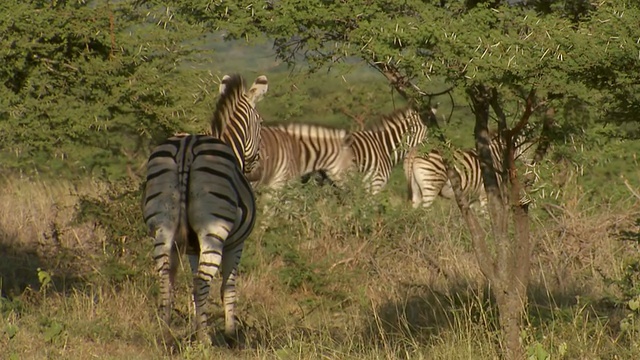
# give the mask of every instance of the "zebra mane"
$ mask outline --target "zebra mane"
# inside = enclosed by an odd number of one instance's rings
[[[384,115],[365,128],[365,130],[372,131],[385,130],[387,123],[396,123],[394,124],[404,123],[408,120],[415,116],[419,117],[419,114],[413,109],[409,107],[394,110],[392,113]]]
[[[234,108],[242,97],[245,97],[245,84],[244,80],[240,74],[232,74],[232,75],[223,79],[222,81],[226,86],[224,92],[221,93],[216,105],[212,120],[211,121],[211,134],[215,137],[221,137],[227,124],[229,114],[234,114]]]

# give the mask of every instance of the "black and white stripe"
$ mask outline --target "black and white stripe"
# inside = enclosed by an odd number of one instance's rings
[[[299,144],[284,130],[276,126],[264,126],[261,131],[260,161],[258,167],[248,174],[247,178],[251,183],[254,188],[262,187],[274,190],[280,189],[293,179],[296,179],[299,175]]]
[[[314,172],[321,172],[335,182],[341,183],[346,172],[351,164],[352,156],[350,149],[349,134],[347,130],[328,127],[319,125],[303,123],[293,123],[285,125],[281,125],[280,128],[287,132],[297,143],[299,148],[299,170],[298,177],[302,177]]]
[[[365,187],[370,193],[375,194],[381,191],[388,181],[392,168],[404,158],[409,149],[420,144],[427,138],[427,127],[417,112],[409,108],[396,111],[389,115],[383,117],[381,123],[370,129],[352,132],[349,140],[354,163],[358,171],[363,174]]]
[[[285,183],[316,171],[320,171],[334,181],[340,181],[351,163],[351,154],[347,140],[347,130],[305,123],[290,123],[264,127],[262,132],[261,161],[258,169],[248,176],[252,183],[275,189],[281,188]]]
[[[429,208],[438,195],[448,199],[453,199],[455,195],[451,186],[443,157],[437,150],[433,150],[426,154],[421,155],[417,147],[409,152],[404,161],[404,170],[407,181],[409,196],[415,209],[421,205],[425,208]],[[454,152],[454,166],[461,179],[461,187],[464,195],[468,197],[470,204],[474,205],[478,203],[484,209],[486,205],[486,194],[484,189],[480,162],[475,148],[466,150]],[[494,136],[489,146],[492,156],[494,169],[498,172],[502,172],[503,166],[504,141],[498,136]],[[522,161],[530,158],[533,142],[523,135],[516,137],[514,155],[516,159]],[[530,201],[523,198],[519,200],[521,204]],[[498,176],[499,182],[502,176]]]
[[[173,136],[153,150],[148,162],[148,166],[144,205],[144,219],[155,241],[153,255],[160,278],[160,314],[167,325],[170,321],[173,286],[180,255],[187,251],[194,275],[195,324],[198,341],[210,342],[206,327],[209,315],[205,310],[211,281],[220,268],[222,277],[221,293],[225,312],[225,335],[230,342],[236,338],[235,304],[236,300],[235,282],[244,241],[252,231],[255,221],[255,201],[253,192],[243,173],[252,171],[259,160],[260,129],[262,120],[255,108],[255,103],[261,99],[268,87],[266,76],[259,76],[247,92],[241,75],[224,76],[220,86],[220,95],[212,120],[212,136],[202,135]]]

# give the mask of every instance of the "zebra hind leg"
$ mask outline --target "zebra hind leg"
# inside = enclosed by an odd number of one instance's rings
[[[206,344],[211,344],[211,339],[208,332],[208,322],[210,317],[208,303],[208,297],[211,283],[220,266],[222,258],[223,240],[227,234],[223,237],[219,237],[207,229],[204,236],[199,238],[206,241],[201,241],[200,256],[197,271],[194,277],[194,282],[193,295],[195,306],[196,318],[195,316],[196,338],[199,342]]]
[[[159,276],[160,285],[159,302],[159,311],[164,327],[162,342],[169,348],[174,348],[175,340],[171,332],[170,325],[171,316],[173,301],[173,294],[176,272],[177,274],[179,256],[173,238],[173,231],[168,231],[165,227],[157,229],[156,233],[153,253],[153,257],[156,263],[156,270]]]
[[[435,199],[438,195],[442,196],[446,198],[455,200],[455,196],[448,197],[447,186],[447,181],[440,179],[425,179],[417,186],[420,188],[422,200],[422,208],[429,208],[432,204]]]
[[[240,333],[238,330],[236,312],[235,307],[237,299],[236,284],[238,266],[241,256],[244,242],[240,241],[240,244],[233,249],[226,249],[222,261],[222,282],[220,290],[220,294],[224,308],[225,316],[225,328],[224,335],[228,346],[235,348],[240,347],[242,342],[240,338]]]

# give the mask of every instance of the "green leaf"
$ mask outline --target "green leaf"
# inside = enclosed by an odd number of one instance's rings
[[[39,282],[41,285],[41,289],[45,289],[50,285],[52,280],[51,275],[49,272],[45,271],[40,268],[37,268],[37,274]]]
[[[50,342],[54,341],[55,340],[62,334],[64,330],[64,325],[56,321],[54,321],[47,327],[46,327],[43,333],[45,341]]]
[[[14,338],[18,331],[18,327],[12,324],[9,324],[5,326],[4,332],[7,336],[10,339]]]

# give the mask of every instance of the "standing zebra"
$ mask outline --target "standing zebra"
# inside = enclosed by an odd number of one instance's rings
[[[196,314],[195,324],[197,339],[206,343],[210,342],[206,327],[209,315],[205,310],[211,281],[220,267],[222,274],[221,294],[225,313],[225,336],[230,345],[237,338],[235,313],[237,268],[241,255],[244,241],[252,231],[255,220],[255,201],[253,192],[243,173],[253,170],[259,160],[260,129],[262,120],[254,106],[264,95],[268,88],[267,77],[259,76],[247,93],[241,75],[223,76],[220,86],[220,96],[211,122],[212,136],[202,135],[185,135],[171,137],[152,151],[149,160],[143,214],[151,235],[155,238],[153,255],[160,278],[160,314],[165,323],[169,326],[173,294],[173,286],[180,255],[187,251],[194,276],[193,296]]]
[[[425,155],[420,155],[417,147],[412,149],[406,157],[403,165],[408,187],[408,192],[414,208],[419,207],[421,203],[424,208],[430,207],[436,196],[440,195],[447,199],[451,199],[455,196],[449,179],[447,175],[447,171],[443,157],[436,149]],[[454,166],[460,177],[463,194],[468,197],[471,204],[478,202],[483,210],[486,205],[486,194],[484,189],[479,157],[475,149],[469,149],[464,151],[455,151],[454,156]],[[505,147],[503,140],[498,134],[491,139],[490,148],[495,171],[502,172],[502,158]],[[529,140],[523,135],[519,135],[515,140],[515,148],[514,157],[519,160],[530,158],[530,150],[535,141]],[[523,198],[519,201],[523,204],[530,201]],[[502,177],[498,176],[499,182]]]
[[[365,188],[372,194],[378,193],[386,184],[389,178],[392,167],[399,163],[409,149],[422,143],[427,135],[427,127],[415,110],[409,108],[396,111],[389,115],[383,117],[382,122],[371,129],[352,132],[349,141],[354,163],[358,171],[364,175]]]

